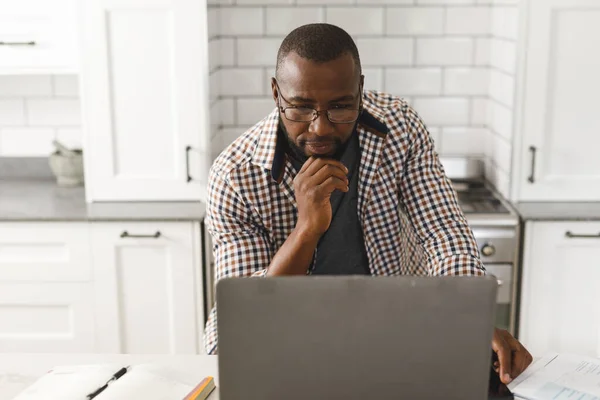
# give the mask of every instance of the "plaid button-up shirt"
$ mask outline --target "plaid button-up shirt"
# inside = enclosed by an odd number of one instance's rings
[[[363,97],[364,110],[357,124],[361,153],[359,168],[358,211],[372,275],[485,275],[473,235],[458,204],[455,192],[445,174],[428,131],[419,117],[402,99],[374,91],[365,91]],[[298,213],[293,187],[295,172],[285,153],[284,144],[277,140],[279,113],[277,109],[238,138],[216,159],[210,171],[206,223],[212,237],[217,281],[226,277],[263,276],[274,255],[295,227]],[[208,354],[215,354],[217,350],[216,311],[214,307],[207,322],[204,341]]]

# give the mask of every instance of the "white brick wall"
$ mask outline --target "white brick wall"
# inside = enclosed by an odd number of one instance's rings
[[[46,156],[53,151],[52,142],[55,138],[63,142],[70,147],[81,147],[80,109],[77,77],[73,75],[59,75],[55,76],[45,75],[25,75],[21,76],[0,76],[0,156],[21,157],[41,157]]]
[[[273,108],[270,90],[270,77],[274,75],[276,54],[280,41],[295,27],[311,22],[329,22],[343,27],[354,37],[361,55],[366,88],[384,91],[404,97],[424,119],[439,152],[444,155],[486,157],[488,177],[504,194],[508,195],[512,141],[516,60],[516,41],[518,34],[518,0],[214,0],[210,11],[215,17],[209,20],[209,30],[215,32],[213,48],[215,70],[212,75],[211,97],[217,106],[213,116],[219,129],[213,133],[213,151],[215,155],[250,126],[261,119]]]

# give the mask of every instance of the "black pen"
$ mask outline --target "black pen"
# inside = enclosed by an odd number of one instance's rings
[[[100,387],[95,391],[87,395],[86,400],[90,400],[94,398],[107,388],[110,383],[111,382],[116,380],[123,376],[128,370],[129,366],[122,368],[115,373],[104,385]]]

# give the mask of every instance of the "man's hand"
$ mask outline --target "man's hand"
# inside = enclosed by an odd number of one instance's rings
[[[348,170],[341,162],[332,159],[311,157],[306,161],[294,180],[294,188],[296,200],[298,207],[298,219],[297,226],[309,234],[319,238],[326,232],[330,225],[332,218],[332,212],[330,198],[333,191],[337,189],[344,192],[348,191],[348,180],[347,176]]]
[[[503,383],[508,384],[525,370],[531,363],[533,359],[530,353],[506,330],[495,328],[492,343],[492,350],[497,353],[499,361],[492,366],[499,374],[500,378]]]

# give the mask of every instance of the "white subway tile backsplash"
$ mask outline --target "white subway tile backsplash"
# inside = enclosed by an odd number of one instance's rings
[[[280,38],[237,38],[237,64],[240,66],[275,66],[276,64],[277,53],[282,41]]]
[[[237,100],[237,124],[242,125],[254,125],[273,111],[276,105],[272,98],[241,98]]]
[[[296,4],[301,5],[351,5],[353,4],[353,0],[296,0]]]
[[[373,90],[382,91],[384,90],[383,81],[383,68],[363,68],[362,72],[364,76],[364,90]]]
[[[360,5],[373,5],[371,4],[377,5],[381,4],[382,5],[401,5],[414,4],[414,0],[356,0],[357,4]]]
[[[236,58],[235,49],[235,43],[236,39],[232,38],[219,38],[220,48],[220,62],[219,66],[235,66],[235,56]]]
[[[419,8],[400,7],[396,8],[388,8],[385,16],[386,20],[386,34],[409,35],[437,35],[443,33],[444,19],[444,9],[427,7]]]
[[[77,75],[55,75],[53,77],[54,95],[58,97],[79,97],[79,79]]]
[[[491,70],[491,77],[490,86],[489,90],[490,98],[499,102],[511,108],[514,102],[515,81],[514,77],[502,72],[495,70]]]
[[[236,0],[236,4],[239,5],[286,5],[293,4],[295,0]]]
[[[0,77],[0,98],[5,97],[15,97],[19,96],[23,97],[28,96],[50,96],[52,93],[52,76],[42,75],[37,76],[33,75],[5,75]]]
[[[22,125],[25,123],[24,104],[23,100],[19,99],[0,99],[0,126],[9,126]]]
[[[480,66],[489,66],[491,61],[491,40],[488,38],[477,38],[475,41],[475,65]]]
[[[208,7],[207,14],[207,28],[208,38],[210,39],[215,37],[219,34],[220,30],[220,19],[221,9],[217,7]]]
[[[385,91],[400,96],[427,95],[440,95],[441,91],[442,73],[440,68],[407,68],[397,69],[386,69],[385,80]]]
[[[62,143],[69,148],[76,149],[82,149],[82,142],[83,138],[81,128],[56,128],[56,139]]]
[[[17,157],[48,156],[53,150],[52,141],[55,137],[54,129],[49,128],[14,127],[16,128],[6,128],[0,129],[0,154],[3,156]]]
[[[417,41],[416,59],[417,65],[430,66],[453,66],[472,65],[474,46],[472,39],[462,38],[418,38]]]
[[[491,7],[450,7],[447,9],[446,20],[446,33],[450,34],[471,35],[485,35],[491,33]]]
[[[471,125],[488,125],[490,120],[489,117],[489,100],[486,98],[473,98],[471,101]]]
[[[413,40],[402,38],[358,38],[356,42],[361,59],[361,64],[365,66],[392,66],[411,65],[413,62]]]
[[[210,105],[209,111],[210,117],[211,135],[213,135],[214,134],[216,129],[221,126],[222,122],[221,121],[221,101],[215,101],[214,103]]]
[[[268,7],[266,10],[266,18],[267,22],[266,33],[270,35],[286,35],[299,26],[311,23],[322,22],[324,10],[322,8],[312,7],[287,7],[283,8],[273,7]]]
[[[485,171],[486,179],[495,187],[498,192],[506,198],[510,198],[510,182],[509,173],[502,170],[492,162],[488,162],[485,167]]]
[[[434,143],[434,147],[437,152],[439,153],[442,149],[441,130],[439,127],[427,127],[427,131],[428,131],[430,136]]]
[[[262,95],[266,92],[266,87],[263,81],[263,70],[258,68],[249,69],[251,68],[245,69],[241,68],[235,69],[226,68],[221,70],[221,90],[220,94],[224,96],[234,96],[238,95],[242,96],[247,95]]]
[[[383,8],[379,7],[358,7],[354,8],[330,7],[326,9],[326,22],[336,25],[344,29],[351,35],[379,35],[383,34]]]
[[[209,75],[209,102],[213,102],[217,100],[217,99],[221,93],[220,82],[221,74],[221,70],[216,70],[218,71],[215,71]]]
[[[220,33],[223,35],[232,35],[259,34],[263,34],[263,9],[259,7],[222,7],[220,10]]]
[[[80,103],[78,99],[39,99],[29,98],[26,102],[28,124],[32,126],[67,126],[80,125],[81,120],[80,111]]]
[[[517,51],[515,43],[500,39],[491,39],[491,58],[490,65],[510,74],[514,74],[516,70],[516,57]]]
[[[220,111],[221,115],[220,116],[222,125],[236,125],[235,105],[234,107],[235,100],[232,98],[224,98],[219,101],[220,103]]]
[[[220,40],[216,39],[218,40],[213,40],[208,43],[209,70],[213,70],[220,65],[221,51],[221,45]]]
[[[224,149],[226,147],[234,141],[246,131],[246,127],[238,127],[234,128],[223,128],[219,133],[219,135]]]
[[[487,135],[486,129],[480,128],[461,127],[459,128],[443,128],[442,132],[443,144],[442,154],[445,155],[471,155],[470,156],[483,155],[485,150]]]
[[[503,170],[506,171],[511,171],[511,156],[512,148],[511,144],[507,140],[502,137],[498,135],[494,135],[492,140],[493,144],[492,149],[492,158],[495,164]]]
[[[516,7],[494,7],[492,14],[492,32],[493,36],[509,39],[516,40],[518,36],[518,11]]]
[[[436,126],[461,126],[468,125],[469,121],[469,101],[465,98],[418,98],[413,101],[415,110],[419,113],[427,125]]]
[[[451,95],[487,95],[490,84],[490,77],[489,70],[484,68],[450,68],[445,70],[444,75],[444,94]]]
[[[494,133],[496,133],[504,137],[508,141],[512,140],[513,128],[513,110],[495,101],[491,100],[489,104],[491,109],[490,112],[490,127]]]
[[[472,4],[476,2],[473,0],[416,0],[416,4],[421,5],[453,5]]]

